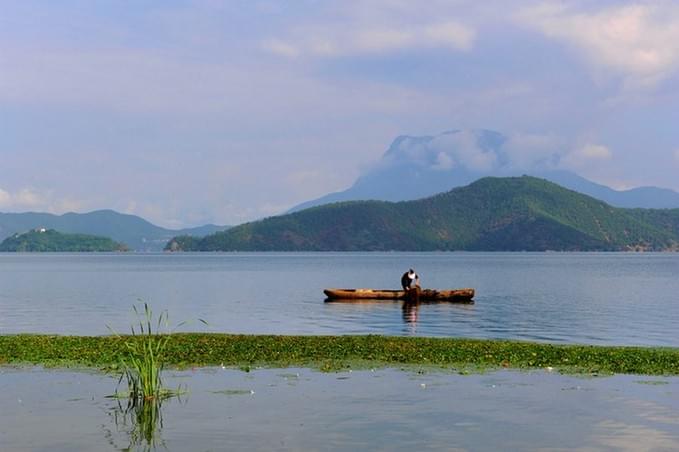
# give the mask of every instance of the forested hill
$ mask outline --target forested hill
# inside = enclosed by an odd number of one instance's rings
[[[126,245],[115,242],[109,238],[82,234],[66,234],[58,232],[54,230],[36,229],[23,234],[19,234],[6,238],[0,245],[0,252],[100,252],[127,251]]]
[[[202,251],[233,251],[384,251],[388,250],[419,251],[441,250],[534,251],[550,250],[569,251],[679,250],[679,209],[626,209],[613,207],[603,202],[538,178],[524,176],[507,178],[485,178],[468,185],[428,198],[408,202],[359,201],[330,204],[242,225],[200,239],[184,236],[173,239],[166,249]]]
[[[124,243],[134,250],[141,251],[161,251],[170,239],[176,235],[189,234],[196,236],[201,236],[228,228],[225,226],[207,225],[195,228],[179,230],[166,229],[155,225],[138,216],[120,213],[112,210],[100,210],[87,213],[68,213],[61,215],[31,212],[21,213],[0,213],[0,241],[15,234],[20,234],[33,229],[41,228],[52,229],[65,233],[75,233],[109,237],[116,241]]]

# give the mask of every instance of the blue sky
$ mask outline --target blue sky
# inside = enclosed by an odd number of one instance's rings
[[[82,212],[104,208],[137,214],[163,226],[176,227],[207,223],[234,224],[279,213],[298,203],[348,187],[363,170],[376,162],[398,134],[433,135],[449,129],[484,128],[500,131],[512,139],[515,160],[529,166],[535,155],[557,152],[563,167],[618,189],[650,184],[679,190],[679,4],[671,1],[506,1],[431,0],[425,3],[399,0],[290,1],[70,1],[0,1],[0,211]]]

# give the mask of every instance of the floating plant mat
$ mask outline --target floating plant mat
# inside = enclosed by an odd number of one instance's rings
[[[368,369],[376,367],[421,366],[428,369],[438,368],[472,372],[498,368],[533,369],[537,368],[595,375],[618,373],[657,375],[679,375],[679,348],[657,347],[625,347],[578,345],[559,345],[544,343],[496,340],[378,336],[290,336],[184,333],[171,335],[165,345],[164,357],[167,365],[176,367],[212,366],[237,367],[246,371],[258,366],[279,367],[312,367],[331,372],[353,369]],[[143,338],[128,336],[72,336],[13,335],[0,337],[0,363],[13,364],[26,363],[48,365],[71,365],[100,367],[115,372],[127,348]]]
[[[222,390],[210,391],[211,393],[216,394],[229,395],[227,396],[238,395],[251,395],[255,393],[253,390],[247,389],[226,389]]]

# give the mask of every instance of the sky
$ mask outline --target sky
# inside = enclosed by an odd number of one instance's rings
[[[277,1],[155,0],[0,0],[0,212],[85,212],[106,208],[141,216],[158,225],[175,228],[211,223],[230,225],[278,214],[297,204],[350,186],[361,173],[375,164],[398,135],[436,135],[450,129],[492,129],[510,137],[516,161],[530,166],[534,154],[559,153],[562,166],[592,180],[621,190],[647,184],[679,190],[679,5],[676,1],[429,0],[425,2],[398,0]]]

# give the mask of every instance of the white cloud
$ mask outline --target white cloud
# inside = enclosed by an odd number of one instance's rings
[[[415,37],[414,32],[401,29],[396,29],[383,28],[379,29],[371,29],[357,30],[353,39],[350,38],[344,46],[340,45],[339,39],[335,44],[335,48],[346,53],[381,53],[408,47],[412,44]],[[341,40],[344,37],[338,36]]]
[[[430,150],[428,144],[420,140],[407,137],[402,139],[398,146],[394,151],[387,155],[387,160],[385,163],[388,165],[393,162],[406,162],[427,167],[430,163]]]
[[[470,131],[464,131],[453,135],[455,144],[455,155],[462,165],[470,169],[477,171],[488,171],[494,168],[497,164],[497,157],[495,153],[485,151],[478,146],[477,137]]]
[[[493,132],[471,129],[442,133],[430,139],[423,137],[402,139],[398,148],[387,154],[384,164],[412,164],[431,169],[445,171],[458,168],[481,172],[497,170],[523,170],[552,169],[556,167],[564,148],[563,139],[550,135],[515,133],[506,138],[501,135],[494,135]],[[584,155],[580,158],[591,157],[595,152],[587,147],[579,151]]]
[[[30,187],[25,187],[14,191],[8,191],[0,188],[0,208],[10,211],[25,211],[30,210],[60,214],[73,211],[81,211],[86,204],[83,202],[69,197],[55,198],[53,191],[40,191]]]
[[[460,22],[449,20],[441,22],[431,22],[423,24],[394,24],[390,26],[357,24],[327,24],[322,27],[315,26],[299,29],[292,32],[292,37],[284,40],[276,38],[264,41],[262,47],[270,52],[280,56],[291,57],[306,55],[321,57],[346,56],[369,54],[380,54],[422,48],[447,48],[457,51],[466,51],[472,48],[476,33],[473,28]]]
[[[611,152],[606,146],[594,144],[588,144],[583,147],[578,151],[585,159],[590,160],[610,160],[612,156]]]
[[[679,164],[679,149],[678,149],[674,151],[674,157],[675,163]]]
[[[279,39],[271,39],[263,42],[262,44],[262,48],[267,51],[276,55],[283,57],[291,58],[295,58],[299,56],[300,52],[298,48],[289,43]]]
[[[611,160],[612,154],[608,147],[598,144],[587,144],[579,148],[578,148],[567,154],[561,159],[561,162],[565,167],[573,169],[585,169],[598,162],[600,163]]]
[[[0,188],[0,208],[11,210],[20,209],[32,209],[44,205],[45,197],[31,188],[23,188],[17,191],[12,192]]]
[[[455,167],[455,161],[450,155],[445,152],[441,151],[436,155],[436,159],[433,168],[439,170],[449,170]]]
[[[30,188],[23,188],[13,195],[13,204],[24,207],[28,208],[32,208],[45,205],[46,197],[43,195]]]
[[[436,43],[450,47],[456,50],[467,50],[471,49],[475,35],[474,31],[469,27],[457,22],[451,21],[447,22],[432,24],[424,27],[423,34],[432,45]]]
[[[451,163],[456,162],[461,166],[474,171],[487,171],[491,170],[497,166],[497,156],[494,152],[486,151],[479,146],[477,134],[472,130],[465,130],[450,134],[443,134],[435,137],[428,146],[436,153],[438,163],[441,159],[440,154],[443,153],[449,156],[450,160],[449,167],[456,166]]]
[[[518,133],[510,135],[503,147],[509,158],[509,164],[511,168],[518,169],[524,169],[549,168],[557,162],[562,145],[561,140],[553,136],[545,135]]]
[[[0,188],[0,208],[5,208],[11,205],[12,198],[9,192],[6,191]]]
[[[0,80],[0,101],[29,105],[40,104],[94,108],[123,113],[200,115],[217,113],[231,116],[234,122],[255,115],[260,125],[268,120],[280,125],[282,121],[299,121],[302,113],[316,120],[320,111],[324,115],[355,115],[356,111],[383,114],[414,111],[414,106],[424,111],[444,104],[444,100],[415,89],[365,81],[360,82],[330,83],[303,73],[297,68],[259,61],[250,65],[234,65],[224,62],[213,63],[193,61],[188,64],[181,56],[144,50],[112,50],[104,52],[48,48],[0,52],[0,66],[3,70]],[[328,105],[334,105],[330,112]]]
[[[520,22],[543,32],[545,35],[572,45],[585,55],[592,66],[606,68],[622,75],[629,87],[649,87],[666,78],[672,73],[676,72],[679,66],[679,6],[669,2],[660,1],[652,4],[635,4],[611,7],[594,12],[583,12],[567,7],[565,3],[545,2],[523,10],[516,16]]]

